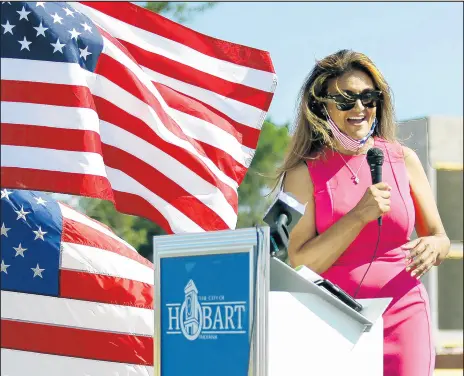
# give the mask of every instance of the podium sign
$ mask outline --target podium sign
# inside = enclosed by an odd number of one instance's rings
[[[300,376],[313,375],[336,376],[343,374],[361,376],[381,376],[383,372],[383,329],[382,314],[392,299],[374,299],[362,301],[363,311],[357,312],[302,273],[305,269],[297,271],[275,258],[270,258],[270,227],[254,228],[203,233],[170,235],[154,238],[155,270],[155,335],[156,339],[155,368],[157,376]]]
[[[252,355],[251,345],[256,293],[256,271],[257,261],[259,238],[256,228],[251,230],[192,235],[192,234],[156,237],[154,240],[156,273],[155,292],[157,359],[156,363],[159,376],[183,375],[196,376],[214,375],[231,376],[247,376],[249,369]]]

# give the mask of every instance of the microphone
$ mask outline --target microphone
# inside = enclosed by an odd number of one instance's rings
[[[382,167],[384,160],[384,156],[382,150],[378,148],[370,148],[367,153],[367,161],[369,165],[371,173],[372,184],[376,184],[382,181]],[[382,217],[378,217],[378,223],[380,227],[382,224]]]
[[[266,213],[262,220],[270,226],[271,255],[283,261],[285,261],[287,257],[287,251],[290,232],[303,215],[305,210],[305,206],[299,202],[289,194],[282,191],[281,190]]]

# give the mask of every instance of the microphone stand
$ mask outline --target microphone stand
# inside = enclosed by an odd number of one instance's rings
[[[282,261],[286,261],[288,253],[287,251],[288,247],[289,239],[289,231],[288,226],[289,222],[289,218],[286,213],[281,213],[278,217],[274,225],[270,230],[271,252],[271,256],[277,258]]]

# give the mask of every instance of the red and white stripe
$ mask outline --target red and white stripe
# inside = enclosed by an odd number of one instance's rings
[[[60,297],[53,297],[6,291],[1,290],[1,339],[2,375],[19,376],[41,374],[49,376],[76,375],[106,376],[121,375],[149,376],[154,374],[154,355],[153,264],[141,256],[129,245],[101,224],[60,203],[63,218],[62,249],[60,268]]]
[[[80,195],[112,200],[119,211],[149,218],[161,226],[169,233],[194,232],[235,228],[238,208],[237,189],[245,175],[255,151],[261,127],[275,90],[276,78],[269,55],[265,52],[215,39],[196,32],[130,3],[70,3],[97,24],[105,42],[95,73],[89,73],[76,64],[45,62],[20,59],[1,59],[1,144],[1,163],[2,187],[23,188]]]
[[[352,138],[341,132],[337,125],[336,125],[330,117],[327,118],[330,128],[332,131],[334,138],[347,150],[357,151],[362,145],[359,141]]]

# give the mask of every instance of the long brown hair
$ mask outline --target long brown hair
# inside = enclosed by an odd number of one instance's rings
[[[321,111],[321,104],[327,101],[324,97],[327,93],[328,81],[339,77],[348,72],[355,70],[363,71],[371,77],[376,88],[382,91],[383,98],[377,107],[376,114],[378,124],[373,135],[388,141],[396,141],[396,127],[391,90],[383,76],[371,60],[364,54],[348,50],[341,50],[318,61],[303,85],[298,100],[298,107],[295,130],[289,145],[283,165],[278,170],[278,182],[286,172],[296,167],[301,161],[318,157],[321,150],[325,145],[337,150],[337,145],[335,144],[328,124],[325,117]]]

